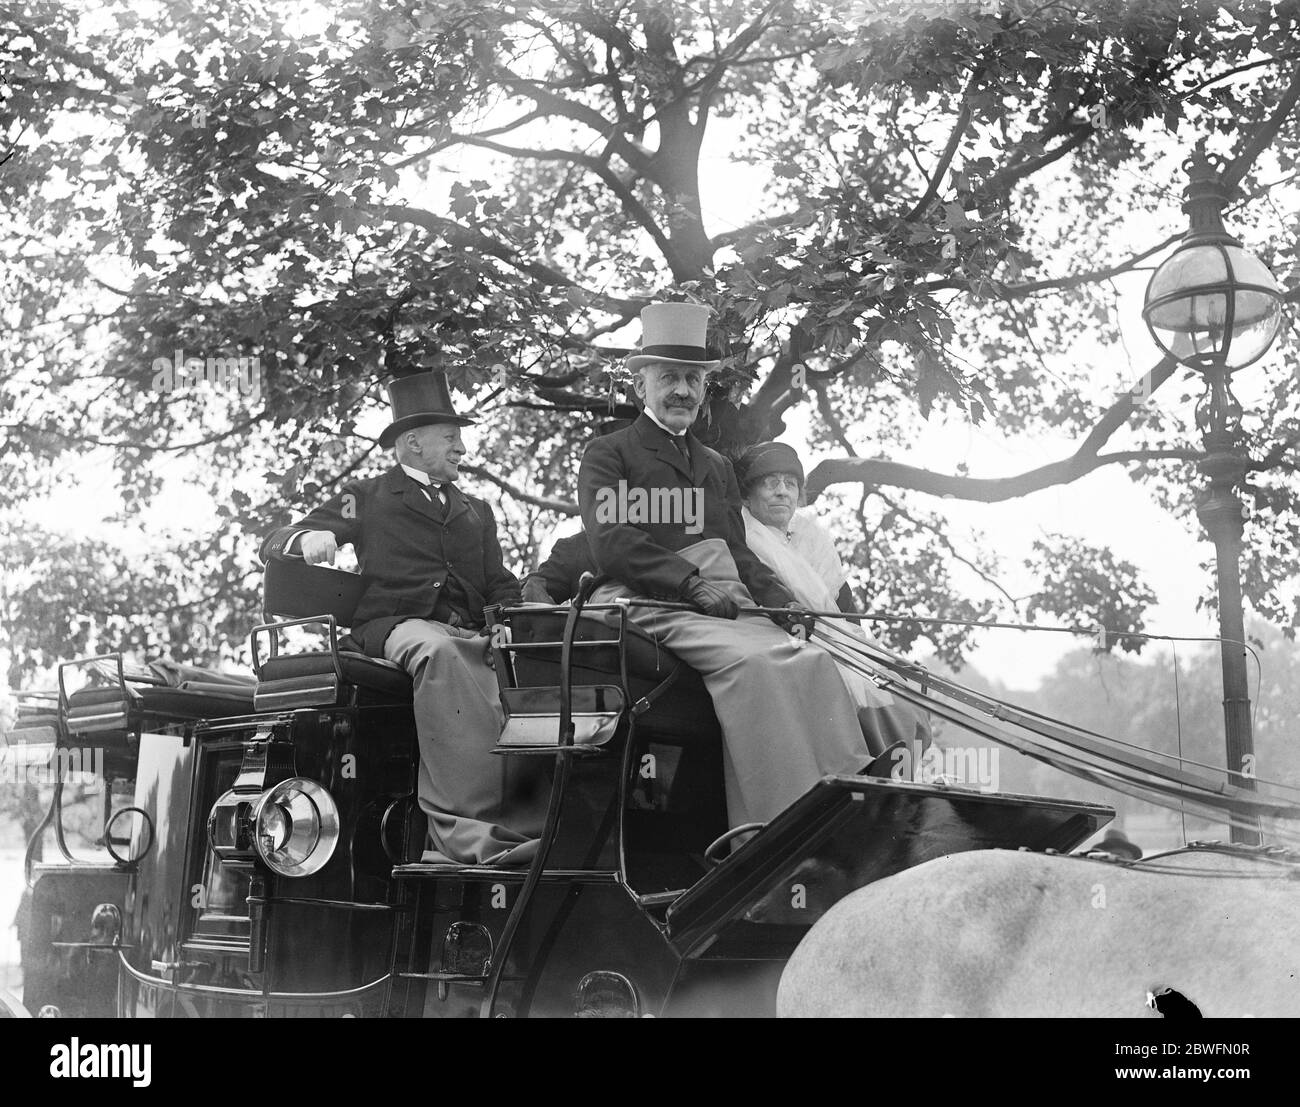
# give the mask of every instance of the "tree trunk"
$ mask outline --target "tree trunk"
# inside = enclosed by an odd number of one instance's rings
[[[681,70],[676,57],[672,23],[665,14],[646,4],[642,14],[649,55],[655,59],[665,80],[661,101],[656,103],[656,116],[660,131],[660,142],[652,160],[652,176],[661,189],[666,208],[666,225],[670,248],[666,259],[677,282],[704,280],[704,270],[712,264],[713,247],[703,227],[699,196],[698,163],[703,131],[690,117],[691,102],[685,97]]]

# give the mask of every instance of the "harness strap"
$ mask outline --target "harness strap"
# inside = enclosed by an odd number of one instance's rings
[[[672,685],[676,683],[683,669],[683,664],[679,659],[677,664],[664,680],[638,700],[631,708],[632,717],[638,717],[650,709]]]

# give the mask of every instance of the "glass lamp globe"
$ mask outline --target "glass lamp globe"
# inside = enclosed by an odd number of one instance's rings
[[[1143,315],[1158,346],[1180,362],[1195,367],[1221,365],[1233,372],[1254,362],[1266,352],[1276,336],[1282,320],[1282,295],[1279,285],[1265,265],[1225,234],[1221,241],[1187,241],[1159,267],[1148,285]]]
[[[1189,215],[1190,227],[1176,251],[1154,272],[1146,291],[1143,316],[1158,346],[1181,363],[1200,370],[1215,367],[1233,372],[1259,359],[1273,342],[1282,321],[1282,292],[1268,268],[1225,229],[1221,214],[1233,187],[1224,181],[1224,159],[1206,153],[1202,145],[1184,164],[1188,177],[1184,209]]]

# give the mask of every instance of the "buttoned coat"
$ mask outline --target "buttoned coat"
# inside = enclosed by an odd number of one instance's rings
[[[339,544],[352,543],[367,587],[357,607],[352,633],[370,656],[383,657],[384,641],[394,625],[406,618],[434,619],[473,628],[484,626],[483,607],[488,604],[516,604],[521,601],[519,581],[504,565],[494,514],[486,502],[448,483],[442,487],[448,498],[447,507],[431,501],[399,464],[378,477],[349,482],[336,497],[289,526],[278,528],[266,538],[261,549],[262,560],[282,556],[294,534],[310,530],[329,530]]]
[[[689,465],[668,434],[643,412],[631,426],[593,440],[586,448],[579,471],[578,494],[584,525],[598,569],[646,597],[678,600],[683,582],[698,571],[696,565],[674,552],[706,539],[725,539],[746,589],[759,605],[783,606],[793,599],[778,579],[747,547],[738,485],[730,461],[688,433]],[[684,518],[637,521],[609,520],[609,511],[600,509],[617,498],[621,481],[626,489],[703,491],[700,518],[689,532]]]

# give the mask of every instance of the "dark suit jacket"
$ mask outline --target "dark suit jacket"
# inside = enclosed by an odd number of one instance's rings
[[[740,494],[732,466],[726,458],[689,435],[690,468],[665,431],[643,413],[630,427],[595,439],[586,448],[579,471],[579,504],[594,558],[601,572],[615,578],[643,596],[679,600],[681,585],[698,569],[674,552],[703,539],[720,538],[727,542],[743,582],[759,605],[783,606],[793,598],[772,571],[753,554],[745,543]],[[603,520],[608,512],[600,512],[602,488],[617,490],[623,480],[628,488],[702,490],[702,531],[688,534],[685,521],[611,522]]]
[[[587,535],[583,532],[559,539],[555,542],[547,559],[535,572],[556,604],[571,600],[578,592],[582,574],[587,571],[598,575],[599,570],[593,557]]]
[[[328,530],[340,544],[353,543],[362,574],[369,582],[357,608],[352,633],[370,656],[382,657],[384,642],[393,626],[404,618],[425,618],[477,628],[484,626],[484,604],[519,604],[519,581],[504,565],[493,512],[484,501],[447,484],[448,507],[430,501],[399,464],[381,476],[349,483],[338,496],[291,525],[277,529],[262,543],[261,558],[282,557],[292,535],[307,530]]]

